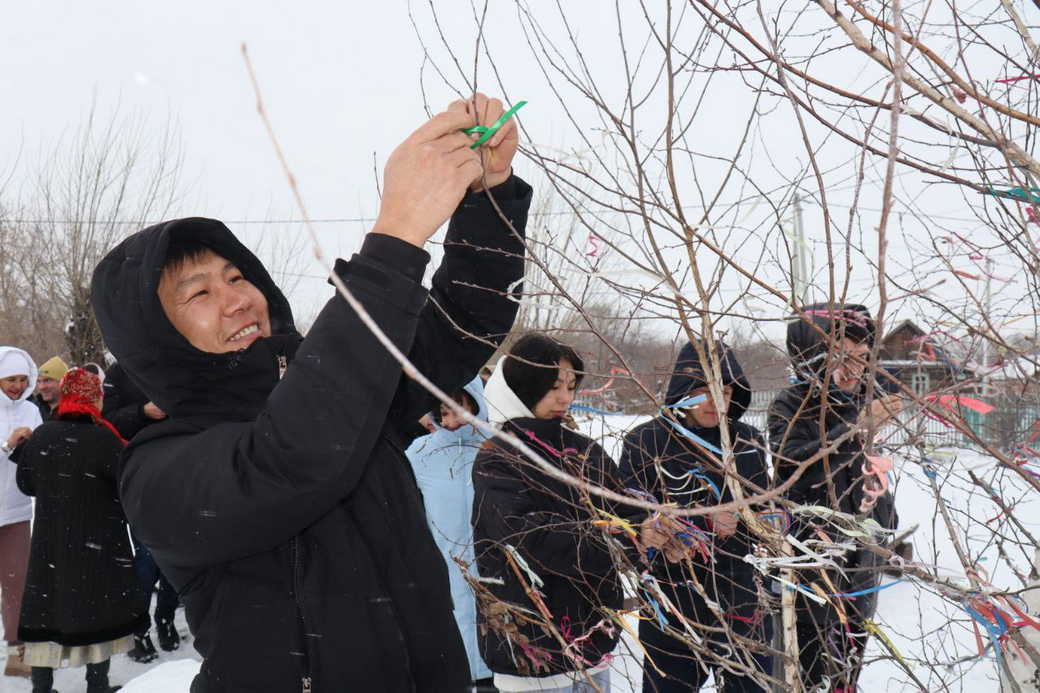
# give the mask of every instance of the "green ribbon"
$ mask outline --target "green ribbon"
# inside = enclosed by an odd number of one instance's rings
[[[481,134],[481,137],[471,145],[471,149],[477,149],[486,142],[522,107],[528,103],[527,101],[521,101],[508,110],[493,124],[487,127],[479,125],[461,130],[466,134]]]
[[[1034,188],[1024,189],[1020,187],[1016,187],[1008,190],[999,190],[991,188],[985,192],[994,196],[1029,203],[1040,204],[1040,188]]]

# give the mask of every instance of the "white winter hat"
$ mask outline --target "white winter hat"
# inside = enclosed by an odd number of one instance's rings
[[[36,368],[30,357],[24,351],[14,348],[8,348],[0,351],[0,378],[5,378],[17,375],[23,375],[31,378],[36,371]]]

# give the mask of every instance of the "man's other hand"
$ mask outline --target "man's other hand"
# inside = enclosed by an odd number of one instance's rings
[[[738,527],[739,519],[736,513],[727,511],[722,512],[717,512],[710,515],[713,529],[717,536],[724,539],[734,535]]]
[[[460,131],[473,125],[473,117],[463,108],[454,108],[438,114],[415,131],[393,151],[388,160],[384,172],[384,182],[379,216],[371,232],[397,237],[420,248],[455,211],[469,187],[482,173],[480,154],[470,148],[472,139]]]
[[[142,407],[144,415],[148,418],[154,420],[160,420],[165,418],[166,416],[165,412],[152,402],[149,401]]]

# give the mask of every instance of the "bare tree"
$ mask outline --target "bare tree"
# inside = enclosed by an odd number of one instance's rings
[[[1040,490],[1027,440],[1032,378],[1040,362],[1021,334],[1037,334],[1040,203],[1036,138],[1040,51],[1030,31],[1040,18],[1037,4],[1011,0],[986,5],[919,1],[768,3],[757,0],[615,3],[590,16],[586,7],[515,2],[510,22],[488,20],[490,4],[475,2],[471,27],[444,24],[430,3],[431,22],[414,21],[425,53],[423,75],[463,95],[477,89],[513,97],[510,84],[528,75],[512,74],[499,52],[522,34],[529,63],[557,99],[537,116],[569,125],[581,157],[531,140],[525,151],[561,220],[536,226],[528,247],[533,267],[525,290],[524,323],[554,330],[625,367],[639,351],[614,325],[645,325],[658,335],[689,340],[736,340],[756,370],[769,370],[769,387],[779,386],[784,322],[810,301],[869,303],[881,332],[908,317],[923,325],[953,367],[968,374],[932,392],[900,391],[908,405],[896,429],[853,431],[868,438],[868,451],[901,460],[900,493],[934,507],[932,533],[914,538],[921,557],[911,565],[892,558],[885,535],[865,530],[860,517],[823,521],[831,537],[858,531],[854,545],[900,564],[917,597],[942,614],[938,621],[922,608],[917,622],[918,644],[883,622],[871,625],[873,666],[887,661],[893,683],[912,689],[972,690],[981,656],[964,632],[993,633],[1020,604],[1014,595],[1027,584],[1036,544],[1019,502]],[[765,576],[823,584],[823,570],[794,573],[788,569],[806,550],[752,521]],[[1005,680],[1012,660],[1040,667],[1039,653],[1020,642],[1031,626],[1013,625],[994,643]],[[755,671],[756,680],[795,691],[804,684],[789,640],[771,651],[785,666],[780,679]],[[717,460],[743,513],[755,514],[739,500],[754,492],[736,474],[726,445]],[[1001,407],[990,421],[1001,433],[989,436],[963,404],[977,397]],[[588,266],[582,242],[593,235],[614,263],[606,272]],[[719,662],[719,656],[687,634],[692,659]],[[877,346],[869,358],[868,405],[880,377]],[[643,411],[658,411],[659,388],[642,389]],[[810,511],[787,501],[778,487],[773,502],[793,516]],[[936,428],[957,442],[957,449],[936,448]],[[834,541],[823,549],[836,556],[849,549]],[[802,470],[826,457],[823,453],[802,463]],[[1022,377],[1005,377],[1009,361]]]
[[[182,160],[175,127],[169,122],[157,134],[141,117],[116,115],[101,117],[95,103],[82,124],[60,139],[31,171],[31,183],[23,192],[18,218],[9,221],[4,233],[11,236],[10,252],[5,256],[12,268],[0,310],[9,315],[30,314],[35,335],[45,337],[38,347],[48,353],[61,352],[75,363],[104,360],[104,346],[89,303],[90,280],[95,264],[123,237],[168,214],[181,195],[179,176]],[[61,344],[53,340],[56,334],[63,335]]]

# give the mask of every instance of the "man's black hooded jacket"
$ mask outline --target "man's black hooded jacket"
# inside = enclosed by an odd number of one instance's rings
[[[141,431],[126,452],[121,473],[121,499],[131,524],[183,598],[196,647],[205,659],[192,693],[301,691],[303,677],[309,673],[315,693],[350,691],[461,691],[469,680],[466,655],[453,618],[447,568],[428,529],[421,498],[403,451],[408,442],[399,432],[432,407],[432,398],[410,380],[340,296],[330,300],[302,341],[295,329],[287,302],[261,264],[219,221],[195,218],[159,224],[128,238],[97,266],[91,299],[108,346],[143,392],[170,417]],[[370,233],[359,253],[335,269],[387,335],[440,387],[449,392],[469,382],[513,323],[517,304],[504,297],[508,285],[523,275],[523,244],[500,219],[484,194],[468,194],[452,218],[445,244],[445,255],[428,293],[420,283],[429,255],[393,237]],[[267,297],[273,334],[238,353],[212,354],[197,351],[169,324],[156,294],[165,255],[172,236],[192,237],[232,262]],[[491,191],[516,230],[523,234],[532,189],[515,177]],[[459,329],[491,342],[464,336]]]
[[[868,311],[863,305],[813,304],[804,308],[806,315],[788,325],[787,347],[798,382],[780,392],[770,406],[767,421],[776,485],[788,482],[797,472],[802,463],[814,457],[819,457],[804,469],[787,491],[786,498],[798,505],[818,505],[856,516],[863,498],[864,439],[860,432],[854,432],[865,402],[866,383],[852,393],[843,391],[833,384],[824,389],[832,340],[827,335],[847,336],[857,341],[872,344],[876,329]],[[831,583],[841,591],[852,592],[877,586],[883,560],[864,547],[841,559],[846,573],[830,572]],[[899,525],[893,497],[891,492],[881,495],[870,514],[884,528],[893,529]],[[869,617],[874,611],[878,597],[874,592],[850,602],[862,617]],[[794,532],[803,538],[814,537],[815,523],[803,517],[796,520]],[[817,615],[817,619],[834,619],[838,616],[829,605],[822,606],[803,600]],[[819,573],[806,571],[805,581],[816,579]],[[833,528],[825,525],[823,529],[834,534]]]
[[[621,473],[628,486],[652,493],[659,502],[675,502],[681,507],[709,506],[734,500],[718,464],[666,421],[663,414],[634,428],[626,435],[620,465]],[[730,615],[751,619],[757,605],[752,567],[742,559],[752,551],[752,539],[743,523],[732,537],[715,540],[712,561],[707,564],[699,558],[692,561],[706,590],[720,601]],[[758,430],[740,421],[751,401],[750,385],[732,349],[719,345],[721,385],[733,387],[727,419],[737,475],[754,486],[743,488],[746,496],[769,486],[764,439]],[[673,405],[690,396],[691,392],[707,385],[709,379],[694,346],[687,343],[679,353],[667,390],[666,404]],[[663,556],[657,556],[651,565],[664,585],[681,585],[673,592],[686,614],[714,619],[704,604],[686,584],[683,564],[669,564]],[[718,426],[710,428],[688,427],[683,427],[721,449],[721,431]],[[708,528],[703,519],[695,518],[694,523]]]

